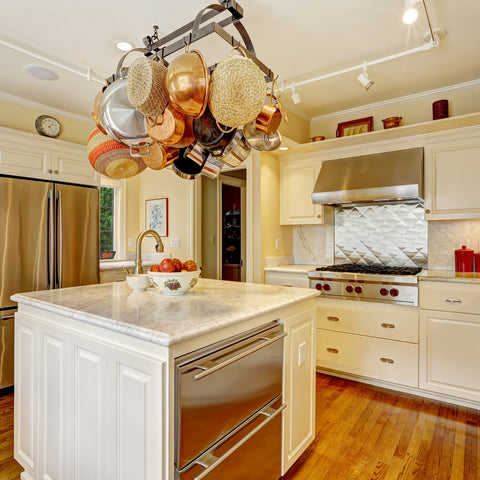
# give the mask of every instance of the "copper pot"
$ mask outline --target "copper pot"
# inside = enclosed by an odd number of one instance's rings
[[[105,135],[107,135],[106,131],[105,131],[100,122],[99,117],[99,110],[100,102],[103,92],[105,88],[104,88],[98,92],[95,98],[94,103],[94,108],[91,114],[94,121],[98,129]]]
[[[166,108],[163,114],[156,117],[145,117],[145,125],[149,136],[154,140],[164,145],[174,145],[182,139],[185,131],[185,121],[183,115],[169,104]]]
[[[149,154],[143,157],[144,163],[150,168],[154,170],[159,170],[164,168],[165,158],[166,155],[163,146],[158,143],[155,143],[149,147]]]
[[[197,118],[202,115],[206,107],[208,100],[209,82],[210,80],[207,66],[201,53],[196,50],[192,50],[181,55],[174,59],[169,65],[165,81],[166,90],[167,90],[171,104],[182,113]]]
[[[382,119],[382,120],[384,128],[385,129],[397,127],[399,126],[401,121],[403,117],[388,117],[390,118]]]
[[[269,136],[274,134],[278,129],[282,120],[282,114],[279,108],[275,105],[271,103],[266,103],[263,107],[261,111],[258,115],[256,119],[255,124],[256,129],[265,134]]]
[[[313,142],[321,141],[325,140],[326,137],[324,136],[315,136],[310,138],[310,140]]]
[[[174,147],[181,148],[186,147],[195,142],[195,136],[193,128],[193,122],[194,118],[190,116],[184,116],[185,129],[181,139],[177,142],[173,144]]]

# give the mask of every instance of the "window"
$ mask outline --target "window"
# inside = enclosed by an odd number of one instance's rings
[[[124,258],[125,254],[125,231],[125,212],[122,212],[125,204],[125,182],[121,180],[116,180],[102,177],[100,191],[100,259],[113,258],[113,257],[102,255],[109,252],[115,252],[115,258]]]
[[[115,188],[108,186],[102,186],[100,190],[100,259],[108,252],[112,252],[116,249],[114,248],[115,226]]]

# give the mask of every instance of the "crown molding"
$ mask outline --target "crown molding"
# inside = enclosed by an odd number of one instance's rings
[[[19,97],[9,94],[0,91],[0,100],[41,111],[49,114],[56,115],[73,120],[92,125],[94,125],[93,119],[89,117],[86,117],[63,110],[42,104],[23,98]]]
[[[352,114],[357,114],[393,105],[403,104],[427,98],[436,95],[442,94],[479,87],[480,87],[480,79],[470,81],[436,89],[396,98],[352,108],[323,115],[312,117],[311,124],[315,123],[340,118]]]

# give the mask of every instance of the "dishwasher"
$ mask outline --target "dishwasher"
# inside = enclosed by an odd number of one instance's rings
[[[277,480],[281,475],[282,430],[281,413],[286,407],[282,399],[283,339],[286,335],[281,323],[274,321],[240,335],[234,336],[176,359],[175,389],[175,475],[177,480],[242,480],[246,479]]]

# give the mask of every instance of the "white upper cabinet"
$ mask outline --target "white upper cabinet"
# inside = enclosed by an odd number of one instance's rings
[[[0,174],[45,180],[96,186],[100,186],[100,176],[91,166],[88,160],[86,147],[84,146],[63,141],[40,137],[27,133],[4,128],[0,128]]]
[[[473,219],[480,218],[480,188],[478,179],[480,178],[480,128],[472,128],[458,136],[452,136],[444,141],[430,144],[425,146],[425,219],[430,220]]]
[[[331,213],[332,208],[313,203],[311,195],[322,163],[318,161],[297,162],[294,161],[290,162],[282,162],[280,169],[280,225],[316,224],[331,223],[333,217]]]

